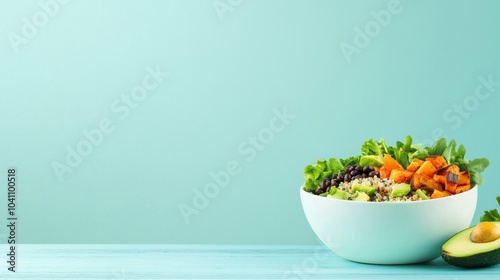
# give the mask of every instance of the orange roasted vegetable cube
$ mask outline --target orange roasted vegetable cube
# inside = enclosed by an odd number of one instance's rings
[[[455,174],[459,174],[460,172],[460,170],[458,166],[454,164],[440,169],[437,172],[438,175],[446,175],[446,173],[450,172]]]
[[[393,169],[402,170],[404,169],[396,160],[389,155],[387,154],[385,154],[383,158],[384,165],[383,165],[388,171],[392,171]]]
[[[445,190],[451,193],[456,193],[456,190],[458,185],[455,183],[450,182],[446,181],[445,186]]]
[[[398,183],[409,182],[413,176],[413,172],[405,170],[401,170],[393,169],[390,174],[389,180],[390,179],[394,180],[394,182]]]
[[[434,190],[431,196],[431,199],[439,198],[448,196],[453,195],[447,191],[444,191]]]
[[[421,187],[420,180],[423,175],[415,173],[412,178],[410,182],[410,187],[411,185],[412,190],[416,190],[420,188]]]
[[[437,170],[429,161],[425,161],[422,165],[416,172],[417,174],[421,174],[425,175],[429,177],[433,177]]]
[[[423,160],[416,158],[415,157],[407,168],[408,171],[410,171],[414,172],[418,170],[418,169],[424,162]]]
[[[382,179],[389,178],[391,173],[392,172],[384,167],[386,166],[382,166],[379,171],[380,178]]]
[[[468,189],[469,191],[471,187],[469,183],[468,185],[465,185],[457,186],[455,192],[456,194],[467,191]]]
[[[435,156],[431,156],[426,158],[426,161],[432,162],[431,163],[436,169],[440,169],[447,166],[448,165],[446,160],[443,156],[439,155]]]
[[[423,174],[421,174],[422,176],[420,179],[420,188],[430,190],[438,190],[442,191],[443,190],[443,186],[436,181],[430,177]]]
[[[458,185],[465,185],[470,184],[470,176],[468,171],[462,171],[464,172],[460,172],[458,176]]]
[[[446,180],[446,177],[443,175],[434,174],[433,177],[433,179],[439,183],[444,185]]]

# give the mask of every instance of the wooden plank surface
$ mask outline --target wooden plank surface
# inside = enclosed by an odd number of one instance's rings
[[[0,273],[0,279],[420,279],[424,277],[428,279],[500,279],[500,266],[471,270],[456,268],[448,265],[439,258],[431,262],[414,265],[385,266],[360,264],[344,260],[338,257],[323,246],[262,246],[240,245],[18,245],[16,273],[7,272],[7,263],[3,264]],[[6,247],[2,247],[2,254],[7,251]]]

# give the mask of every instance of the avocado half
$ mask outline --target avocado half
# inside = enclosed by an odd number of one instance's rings
[[[468,268],[475,268],[491,266],[500,263],[500,238],[491,242],[481,243],[475,243],[470,240],[470,235],[475,226],[473,226],[456,234],[442,245],[442,258],[451,265]],[[500,222],[493,222],[499,226],[500,226]]]

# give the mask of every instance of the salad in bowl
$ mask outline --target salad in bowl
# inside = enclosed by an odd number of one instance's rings
[[[489,166],[489,161],[484,158],[470,160],[465,158],[465,147],[452,140],[448,142],[444,139],[437,140],[431,147],[423,147],[413,144],[411,136],[407,136],[404,142],[397,142],[395,146],[388,146],[384,139],[365,141],[361,148],[361,154],[344,159],[333,158],[317,160],[315,164],[307,165],[304,170],[304,182],[300,189],[300,198],[305,215],[310,226],[321,241],[336,254],[351,261],[374,264],[405,264],[429,261],[441,255],[441,245],[453,235],[470,226],[477,204],[478,186],[484,182],[481,173]]]

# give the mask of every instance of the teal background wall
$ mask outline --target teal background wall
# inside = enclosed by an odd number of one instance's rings
[[[367,139],[384,137],[390,144],[410,133],[418,142],[427,142],[440,134],[464,144],[469,158],[488,157],[492,163],[486,172],[475,217],[476,222],[482,211],[496,207],[495,196],[500,195],[500,189],[494,178],[499,170],[498,128],[500,97],[500,22],[498,1],[306,1],[228,1],[74,1],[1,1],[0,10],[0,173],[14,165],[18,170],[18,240],[23,243],[198,243],[301,244],[318,242],[303,215],[298,194],[303,167],[321,157],[346,157],[360,152],[360,144]],[[6,215],[6,189],[0,187],[0,218],[4,222]],[[65,163],[70,150],[78,151],[78,144],[86,156],[71,156],[73,168]],[[53,165],[67,167],[59,180]],[[95,144],[88,146],[84,131],[93,134]],[[95,131],[102,121],[107,132],[98,137]],[[213,172],[222,182],[223,188],[214,188]],[[211,197],[202,200],[197,193],[205,188]],[[192,206],[188,220],[180,213]],[[487,87],[480,77],[491,81]],[[143,84],[151,89],[140,92]],[[232,171],[225,178],[221,171]]]

